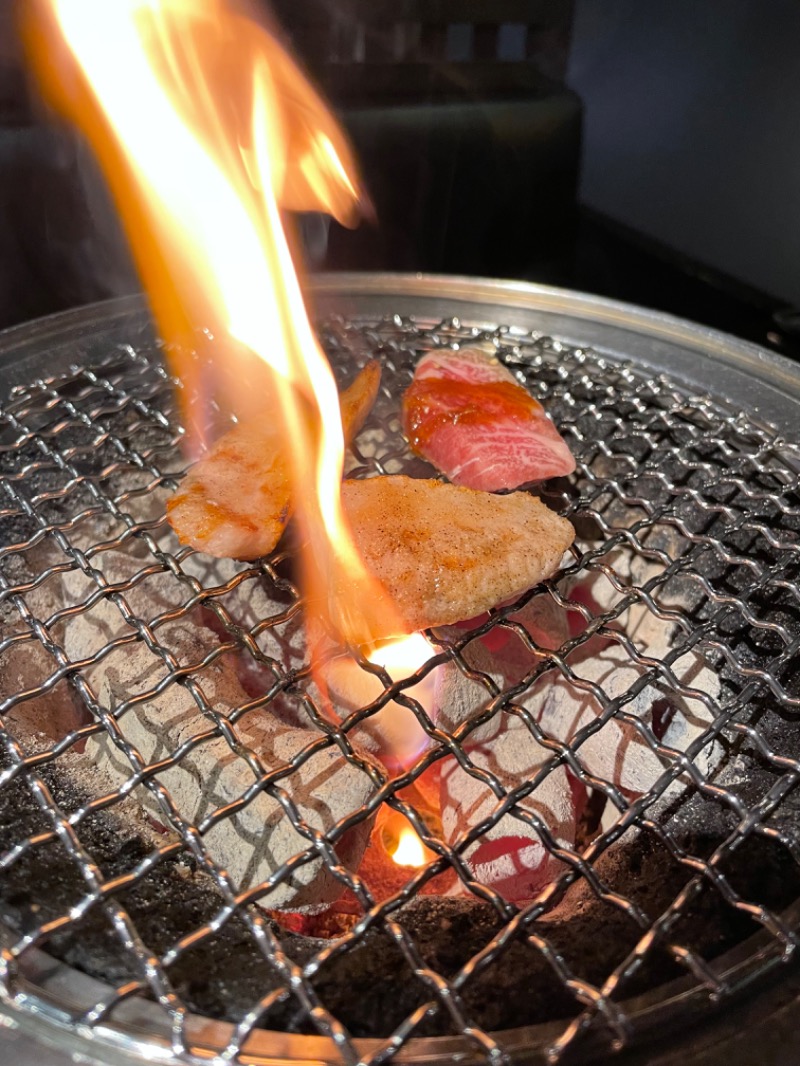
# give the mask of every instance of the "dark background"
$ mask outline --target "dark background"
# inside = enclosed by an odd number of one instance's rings
[[[380,221],[351,235],[318,218],[304,220],[311,265],[323,269],[416,270],[521,278],[578,288],[666,310],[733,332],[790,355],[798,354],[800,282],[800,5],[791,0],[417,0],[275,0],[274,6],[296,51],[336,108],[354,140]],[[27,87],[9,0],[0,0],[0,327],[137,288],[107,197],[89,154],[70,132],[47,124]]]

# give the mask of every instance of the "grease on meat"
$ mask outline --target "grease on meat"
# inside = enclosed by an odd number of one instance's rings
[[[456,351],[447,349],[427,353],[418,363],[412,383],[403,399],[403,430],[413,450],[438,468],[454,484],[492,492],[517,488],[523,484],[569,474],[575,469],[575,461],[562,437],[541,406],[495,357],[475,349]]]

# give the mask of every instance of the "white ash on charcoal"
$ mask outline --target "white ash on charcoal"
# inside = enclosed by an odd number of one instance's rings
[[[258,778],[241,749],[255,753],[266,772],[285,770],[319,739],[320,733],[286,724],[267,707],[250,712],[236,724],[237,751],[222,737],[207,737],[175,763],[158,773],[156,780],[167,788],[180,815],[194,825],[244,796]],[[132,699],[147,697],[116,716],[125,741],[136,748],[147,766],[169,758],[178,748],[213,730],[213,722],[203,714],[189,690],[174,682],[156,694],[169,672],[146,646],[140,645],[126,656],[124,663],[105,672],[99,691],[100,703],[113,712]],[[244,807],[221,820],[203,835],[208,851],[242,889],[268,880],[282,865],[313,847],[274,796],[262,791]],[[324,833],[367,802],[375,787],[365,771],[345,760],[333,745],[311,754],[280,782],[309,829]],[[266,896],[264,904],[274,909],[321,909],[337,898],[343,888],[319,857],[314,856]],[[222,716],[248,702],[235,670],[223,657],[193,675],[207,705]],[[131,762],[104,733],[88,742],[86,755],[120,786],[132,776]],[[183,627],[171,626],[170,640],[176,659],[197,662],[208,650],[198,642],[197,627],[189,622]],[[350,831],[336,848],[340,863],[355,870],[368,840],[370,825],[367,819]],[[145,805],[158,820],[166,818],[159,805],[142,789]]]
[[[477,637],[461,653],[468,670],[487,676],[504,692],[544,665],[544,670],[515,701],[531,713],[547,737],[570,746],[580,731],[599,721],[611,701],[619,701],[619,710],[578,746],[577,757],[586,771],[634,796],[647,792],[682,753],[703,736],[715,720],[720,687],[716,671],[696,651],[689,651],[671,665],[677,688],[660,672],[632,698],[624,698],[651,668],[610,635],[590,637],[566,656],[567,674],[557,665],[546,665],[546,647],[556,647],[566,637],[567,615],[543,594],[527,605],[539,627],[552,634],[549,641],[541,636],[532,650],[519,637],[494,649],[489,639]],[[451,662],[442,668],[436,695],[438,723],[451,731],[484,713],[493,699],[487,686],[478,676],[470,676]],[[681,636],[680,626],[656,615],[639,598],[608,629],[626,634],[639,656],[661,662]],[[612,610],[623,595],[601,570],[582,579],[566,592],[574,600],[589,605],[594,616]],[[619,549],[602,560],[627,587],[640,586],[664,570],[660,563],[639,557],[627,549]],[[674,578],[653,596],[661,610],[690,610],[689,592]],[[721,743],[710,738],[693,759],[699,772],[708,777],[724,757]],[[685,772],[663,793],[665,802],[682,792],[692,781]],[[467,735],[466,744],[483,743],[493,729],[493,719]],[[677,755],[661,754],[653,749],[657,743],[673,750]],[[677,537],[670,547],[680,552]],[[695,697],[687,689],[704,694]],[[603,695],[591,690],[595,684]]]
[[[2,716],[2,724],[27,755],[47,751],[73,731],[92,722],[92,715],[65,678],[48,688],[58,665],[56,659],[36,636],[19,643],[11,643],[0,656],[0,699],[7,701],[22,693],[41,691],[10,707]],[[78,741],[58,756],[59,773],[70,782],[73,790],[82,790],[96,797],[114,791],[115,781],[85,755],[85,741]],[[24,593],[25,603],[38,620],[46,620],[65,606],[59,579],[54,577]],[[124,797],[115,804],[115,818],[123,820],[127,832],[133,831],[154,843],[163,843],[163,835],[154,831],[152,822],[135,799]],[[24,585],[34,582],[34,562],[45,568],[54,562],[53,552],[35,551],[24,557],[18,556],[4,562],[5,577],[17,584]],[[29,631],[17,610],[6,601],[0,608],[0,624],[3,642]]]
[[[711,776],[724,759],[724,746],[711,736],[701,742],[720,712],[721,687],[717,669],[694,647],[675,659],[669,668],[677,683],[673,684],[665,672],[645,660],[661,663],[684,640],[685,631],[678,619],[689,617],[700,597],[697,584],[679,572],[654,586],[650,594],[659,616],[640,596],[608,626],[610,631],[623,633],[635,648],[635,655],[613,637],[594,636],[567,656],[566,664],[577,680],[561,675],[545,694],[540,714],[541,727],[557,739],[569,744],[576,733],[603,713],[603,702],[580,682],[598,685],[607,701],[620,700],[619,711],[646,725],[649,738],[634,723],[615,716],[581,746],[579,758],[592,773],[634,795],[649,791],[665,769],[698,740],[702,744],[692,761],[703,778]],[[625,588],[640,589],[664,573],[664,564],[625,547],[602,558]],[[604,573],[597,572],[582,580],[568,595],[590,600],[594,616],[616,609],[622,594]],[[689,548],[683,537],[671,527],[656,527],[641,539],[646,551],[658,551],[675,561]],[[689,775],[682,773],[666,790],[660,802],[668,802],[692,784]],[[626,694],[650,672],[653,679],[631,699],[625,700]],[[660,755],[653,750],[653,740],[676,753]]]
[[[258,652],[258,660],[248,648],[238,655],[237,664],[242,682],[249,691],[263,691],[275,681],[309,668],[309,654],[303,616],[297,608],[296,596],[290,591],[280,588],[257,567],[251,564],[230,559],[214,558],[199,551],[183,556],[179,570],[189,578],[195,579],[209,595],[204,599],[203,620],[222,640],[229,641],[233,635],[250,637]],[[164,522],[155,539],[159,548],[173,554],[179,548],[173,530]],[[187,597],[190,584],[180,581]]]
[[[444,730],[452,733],[460,726],[477,717],[491,701],[490,686],[486,681],[493,681],[501,692],[519,683],[530,673],[545,663],[548,651],[556,650],[568,639],[569,631],[566,614],[548,594],[541,594],[534,597],[521,609],[510,614],[504,623],[497,622],[485,635],[470,641],[461,654],[468,669],[485,677],[469,677],[453,662],[445,663],[435,674],[434,708],[437,724]],[[446,639],[454,642],[463,640],[466,633],[489,620],[487,615],[460,626],[442,627],[436,631]],[[471,729],[464,739],[466,745],[478,743],[497,734],[495,724],[491,721]]]
[[[168,759],[183,743],[191,746],[180,760],[158,772],[156,780],[167,788],[181,817],[196,825],[216,811],[238,801],[254,786],[257,776],[244,754],[252,750],[267,773],[287,771],[280,783],[309,831],[325,832],[365,804],[375,788],[368,773],[331,745],[302,756],[322,738],[295,705],[277,699],[247,712],[235,725],[235,751],[224,737],[212,735],[215,725],[163,656],[173,656],[178,671],[188,670],[208,709],[224,718],[251,702],[234,655],[226,653],[202,665],[220,647],[220,638],[206,623],[208,613],[186,605],[195,593],[150,554],[142,541],[132,537],[120,546],[92,553],[90,561],[111,587],[106,591],[77,567],[49,583],[50,609],[80,608],[50,628],[93,691],[101,706],[113,715],[126,744],[137,750],[146,766]],[[284,864],[313,848],[275,796],[261,791],[236,813],[228,815],[207,831],[204,840],[211,856],[243,889],[267,880]],[[270,891],[265,904],[275,909],[324,909],[344,888],[312,850],[311,858]],[[265,586],[246,582],[221,597],[237,625],[251,630],[267,619],[286,617],[286,602],[271,600]],[[257,644],[273,665],[272,675],[293,670],[306,654],[297,619],[291,616],[284,624],[257,633]],[[106,731],[91,737],[82,758],[112,790],[122,788],[135,772],[131,762]],[[356,870],[370,833],[368,818],[352,828],[336,846],[342,865]],[[238,564],[213,564],[192,556],[186,569],[212,590],[229,582]],[[78,541],[84,550],[111,533],[111,521],[85,522]],[[133,794],[158,825],[168,817],[150,790],[138,785]],[[124,616],[124,609],[147,622],[164,655],[151,648]],[[117,589],[125,605],[113,601]]]
[[[619,709],[640,721],[647,730],[640,732],[635,723],[613,715],[577,748],[577,759],[589,774],[636,796],[649,790],[677,756],[658,754],[652,746],[657,742],[681,754],[713,724],[713,715],[702,701],[679,695],[664,683],[649,684]],[[621,699],[644,674],[646,667],[636,664],[621,645],[598,641],[587,644],[588,656],[582,661],[567,660],[576,680],[569,679],[551,667],[517,700],[537,721],[546,737],[571,746],[579,731],[598,721],[610,700]],[[448,666],[448,707],[456,707],[464,722],[484,711],[491,700],[484,685]],[[686,657],[688,662],[679,661],[674,670],[680,683],[713,693],[718,690],[717,679],[696,656]],[[501,688],[507,687],[496,659],[476,642],[465,650],[464,657],[472,668],[492,677]],[[702,774],[707,777],[722,759],[723,751],[718,741],[710,740],[692,760]],[[664,799],[682,791],[691,781],[684,773],[665,790]],[[600,687],[606,702],[580,685],[593,683]],[[475,731],[483,738],[488,734],[491,722]]]
[[[4,646],[0,652],[0,702],[10,701],[22,693],[31,693],[25,699],[10,706],[2,713],[2,723],[28,752],[45,750],[74,730],[87,723],[91,718],[66,679],[53,683],[53,678],[59,668],[55,656],[44,647],[17,608],[8,599],[0,605],[0,640]],[[50,580],[21,595],[34,617],[41,620],[52,616],[63,604],[55,581]],[[35,575],[30,562],[21,555],[4,561],[4,576],[19,587],[32,584]]]
[[[493,698],[486,680],[493,680],[501,692],[519,683],[544,660],[548,650],[557,649],[569,635],[565,614],[548,594],[538,595],[508,618],[509,625],[497,625],[484,636],[471,641],[461,654],[470,669],[484,675],[468,677],[454,663],[446,663],[437,673],[434,704],[437,726],[451,733],[487,709]],[[443,762],[440,796],[442,827],[446,841],[452,846],[497,810],[505,794],[532,780],[553,753],[541,745],[522,717],[501,709],[463,736],[463,745],[474,766],[491,774],[503,793],[499,798],[486,782],[464,770],[452,756]],[[520,903],[530,899],[556,876],[562,866],[533,825],[509,812],[503,815],[462,854],[474,878],[493,889],[509,902]],[[520,811],[534,813],[549,830],[554,846],[573,846],[586,797],[585,790],[563,766],[552,768],[535,790],[516,804]],[[465,631],[486,620],[481,617],[463,627],[449,627],[445,632],[452,638],[463,638]]]
[[[68,617],[54,632],[72,657],[93,655],[112,638],[133,637],[137,629],[124,620],[125,609],[137,620],[151,625],[158,619],[184,611],[196,595],[192,580],[201,586],[203,607],[194,607],[196,624],[214,631],[226,643],[247,635],[258,649],[258,660],[244,649],[236,660],[246,688],[263,692],[280,679],[308,665],[305,637],[299,612],[291,610],[293,601],[253,565],[182,551],[179,564],[166,561],[181,549],[163,514],[168,491],[162,487],[128,505],[138,523],[161,520],[159,525],[147,531],[157,550],[168,554],[163,560],[154,555],[142,534],[130,535],[113,515],[95,516],[77,526],[70,536],[72,547],[87,553],[87,564],[101,573],[99,579],[83,572],[75,562],[72,570],[61,576],[56,595],[65,603],[82,607],[80,615]],[[152,633],[160,643],[161,626],[157,624]],[[115,603],[112,597],[118,593],[125,603]],[[74,633],[74,619],[84,620]],[[102,591],[103,582],[111,587]]]
[[[600,729],[582,742],[577,750],[578,760],[589,773],[635,796],[649,791],[667,768],[711,727],[715,716],[702,700],[681,695],[664,680],[649,683],[630,700],[626,694],[647,674],[648,666],[636,662],[621,644],[591,639],[585,646],[585,658],[566,658],[575,680],[560,675],[549,685],[540,684],[536,693],[523,699],[524,705],[533,711],[546,735],[571,746],[580,731],[598,721],[607,712],[608,702],[620,700],[618,710],[601,725]],[[719,691],[716,677],[699,656],[689,654],[675,664],[674,673],[680,685],[693,688],[713,698]],[[722,758],[722,747],[711,738],[692,759],[701,775],[707,777]],[[688,774],[682,774],[671,783],[664,795],[665,800],[692,784]],[[659,660],[666,649],[646,645],[639,650],[646,656]],[[583,686],[589,684],[599,686],[603,699]],[[659,754],[654,746],[661,745],[677,754]],[[618,717],[623,713],[637,722]],[[641,732],[636,723],[643,723]]]

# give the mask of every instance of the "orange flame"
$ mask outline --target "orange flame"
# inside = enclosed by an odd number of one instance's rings
[[[270,392],[279,394],[287,441],[291,441],[295,495],[311,550],[308,578],[324,591],[332,571],[348,574],[349,603],[336,605],[336,627],[345,638],[362,644],[372,631],[364,612],[391,610],[384,592],[365,570],[343,517],[340,494],[344,446],[336,385],[308,318],[283,221],[282,209],[325,210],[347,225],[356,221],[361,195],[350,150],[332,115],[275,38],[224,0],[34,0],[24,29],[32,64],[50,101],[82,130],[94,148],[117,202],[158,326],[186,395],[198,390],[196,363],[182,354],[197,347],[201,327],[223,340],[225,359],[214,363],[214,392],[241,417],[276,417],[264,404]],[[191,439],[204,432],[190,407],[183,405]],[[271,370],[265,382],[252,353]]]
[[[428,848],[406,817],[399,812],[382,808],[378,823],[383,854],[389,858],[394,867],[420,868],[436,860],[437,854]]]

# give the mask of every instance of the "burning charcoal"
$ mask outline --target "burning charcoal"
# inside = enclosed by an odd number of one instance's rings
[[[229,642],[243,632],[252,636],[259,658],[243,647],[237,656],[237,668],[242,685],[250,696],[256,697],[290,674],[308,668],[309,656],[304,615],[295,608],[295,601],[290,594],[271,585],[266,577],[246,564],[195,554],[182,561],[182,570],[198,579],[206,589],[229,586],[223,594],[209,601],[203,612],[203,621],[222,641]],[[211,605],[218,603],[224,610],[219,616]]]
[[[263,689],[270,687],[277,677],[301,668],[307,661],[305,636],[299,612],[287,616],[287,596],[269,585],[268,580],[247,564],[195,554],[183,557],[176,573],[165,563],[159,567],[143,538],[130,536],[119,546],[91,554],[90,565],[102,575],[98,579],[76,568],[63,575],[61,589],[55,593],[60,603],[92,603],[76,616],[71,616],[52,631],[73,660],[80,660],[96,654],[110,641],[134,634],[134,628],[125,621],[123,610],[151,625],[160,618],[187,609],[186,604],[196,596],[190,578],[210,592],[203,610],[192,609],[195,622],[201,629],[211,628],[220,640],[231,641],[238,631],[250,632],[265,662],[258,664],[250,653],[240,655],[238,665],[249,692],[260,683]],[[119,533],[107,520],[94,518],[73,534],[73,544],[83,550]],[[178,542],[167,526],[152,532],[157,544],[167,552],[175,552]],[[153,520],[151,499],[146,507],[137,503],[135,518]],[[101,580],[110,586],[108,593],[97,599]],[[159,624],[153,632],[162,644],[165,630]],[[222,607],[222,619],[211,609],[212,602]],[[91,682],[94,666],[83,670],[83,675]],[[124,602],[114,603],[113,594],[117,592]],[[110,655],[125,655],[126,646]]]
[[[363,720],[349,733],[364,749],[374,754],[387,766],[396,768],[410,765],[429,744],[429,738],[413,711],[392,700],[379,711]],[[342,719],[368,705],[381,696],[385,689],[381,679],[365,670],[354,660],[347,658],[332,662],[326,672],[329,692],[335,713]],[[423,682],[405,690],[405,694],[421,703],[424,707],[431,702],[424,697],[431,691],[431,686]]]
[[[185,606],[195,592],[169,570],[155,565],[135,538],[124,549],[95,552],[90,562],[111,588],[99,596],[98,581],[77,569],[65,573],[49,592],[54,603],[36,605],[45,618],[66,601],[83,608],[50,628],[72,661],[83,663],[80,672],[102,706],[115,714],[124,739],[148,765],[166,759],[182,745],[190,745],[184,756],[158,773],[157,780],[168,788],[180,816],[195,824],[244,796],[258,778],[242,752],[214,733],[214,721],[203,713],[189,690],[173,678],[166,658],[173,657],[178,667],[192,666],[207,706],[223,716],[249,703],[233,653],[212,658],[220,638],[205,625],[201,610]],[[286,769],[282,784],[310,829],[324,832],[367,802],[373,787],[368,774],[344,759],[335,747],[322,748],[297,765],[298,756],[321,738],[285,704],[276,702],[249,712],[236,726],[238,741],[258,755],[266,771]],[[243,807],[211,827],[203,837],[211,855],[242,889],[268,879],[279,867],[310,847],[274,794],[261,791]],[[322,908],[338,897],[343,888],[316,855],[268,894],[269,907]],[[94,767],[105,787],[119,788],[134,775],[134,766],[106,732],[92,736],[80,761]],[[263,617],[281,617],[286,605],[271,600],[262,585],[243,593],[241,584],[224,598],[234,623],[251,629]],[[275,661],[276,670],[290,669],[305,650],[296,625],[283,625],[280,639],[263,630],[258,643]],[[339,860],[356,869],[371,830],[368,818],[349,831],[338,845]],[[232,578],[236,564],[218,561],[211,572],[200,559],[189,565],[212,588]],[[167,815],[149,791],[138,787],[133,792],[156,823],[165,823]],[[59,737],[75,724],[56,717],[48,704],[44,731]],[[161,651],[150,647],[124,614],[146,620]],[[97,522],[82,533],[100,539]]]
[[[36,748],[59,740],[88,721],[89,717],[64,679],[54,686],[15,705],[3,717],[3,722],[19,740],[25,739]],[[33,637],[24,641],[10,645],[0,656],[0,698],[41,688],[57,670],[56,659]],[[2,626],[2,640],[28,632],[22,627],[10,628]]]
[[[547,848],[538,832],[527,822],[506,813],[462,853],[476,880],[494,889],[509,902],[520,903],[530,899],[558,874],[561,864]],[[492,734],[485,733],[482,743],[468,749],[469,758],[476,767],[493,775],[503,789],[509,793],[534,777],[551,753],[539,744],[522,719],[504,712],[492,719]],[[454,846],[461,837],[493,814],[502,802],[487,784],[465,771],[455,759],[449,759],[443,768],[441,780],[441,818],[445,840]],[[555,767],[533,792],[518,802],[517,809],[535,814],[547,827],[557,845],[571,846],[575,840],[576,827],[585,798],[582,788],[571,780],[565,767]]]
[[[27,748],[45,747],[87,722],[90,718],[65,679],[46,689],[42,688],[59,668],[56,660],[26,625],[18,611],[6,602],[0,609],[0,638],[3,642],[10,641],[0,654],[0,699],[41,689],[39,693],[12,706],[3,717],[4,724]],[[25,602],[38,618],[47,618],[61,606],[52,580],[25,594]],[[7,575],[21,582],[30,581],[32,574],[26,565],[19,559],[16,566],[6,566]]]
[[[180,814],[195,825],[218,810],[241,799],[258,779],[241,750],[233,750],[226,739],[213,735],[213,722],[202,713],[189,691],[176,682],[167,683],[168,667],[144,645],[140,645],[104,671],[98,694],[102,705],[118,713],[118,724],[126,742],[137,750],[146,764],[157,763],[184,745],[194,745],[179,759],[158,772],[157,781],[167,787]],[[319,739],[319,733],[284,722],[270,707],[249,712],[235,727],[240,744],[257,754],[266,771],[286,770],[281,783],[310,829],[324,832],[368,801],[374,786],[366,772],[344,760],[336,747],[321,748],[289,772],[293,762]],[[203,838],[213,859],[226,868],[240,889],[269,879],[279,867],[311,847],[274,795],[260,791],[250,802],[206,831]],[[266,896],[265,904],[274,909],[320,909],[338,897],[343,888],[316,855]],[[248,702],[233,665],[225,656],[193,674],[208,706],[224,715]],[[87,743],[87,757],[120,786],[134,774],[130,761],[105,733]],[[169,644],[183,664],[202,662],[208,651],[192,622],[170,626]],[[347,834],[338,847],[340,862],[355,869],[369,837],[370,823],[365,819]],[[166,814],[148,792],[141,793],[146,807],[160,821]],[[136,696],[140,701],[122,711],[121,706]]]
[[[582,657],[570,656],[567,662],[577,680],[572,680],[551,667],[517,700],[535,716],[546,736],[570,745],[579,731],[596,720],[605,710],[600,698],[578,684],[590,682],[599,685],[608,701],[624,696],[648,669],[636,662],[622,645],[603,639],[581,645]],[[659,756],[635,724],[614,716],[580,745],[578,755],[587,772],[632,793],[639,794],[650,788],[669,765],[669,758]],[[622,705],[621,710],[640,719],[656,740],[682,753],[712,724],[713,714],[703,701],[677,693],[662,680],[644,687],[635,697]],[[492,700],[485,685],[448,664],[443,670],[443,680],[437,691],[438,723],[449,730],[483,712]],[[491,677],[504,689],[517,680],[513,673],[509,677],[509,659],[494,655],[477,640],[464,649],[464,658],[471,668]],[[710,694],[718,692],[718,683],[708,665],[692,652],[678,660],[674,669],[680,683]],[[720,743],[711,740],[694,759],[701,772],[708,773],[720,762],[723,752]],[[492,719],[467,736],[484,743],[494,728]],[[670,792],[681,791],[687,782],[682,778],[671,786]],[[536,667],[536,658],[530,655],[529,669]]]
[[[643,721],[656,741],[682,753],[712,725],[721,689],[716,670],[694,649],[676,659],[671,668],[680,688],[674,688],[661,673],[619,709]],[[637,795],[650,789],[672,760],[659,756],[634,724],[613,718],[580,747],[580,758],[589,771]],[[658,610],[654,611],[644,599],[637,599],[608,627],[625,633],[640,656],[661,662],[684,635],[678,623],[657,612],[686,617],[695,608],[698,597],[697,586],[679,572],[655,586],[650,594]],[[623,697],[649,669],[613,637],[596,637],[574,650],[566,662],[577,678],[598,685],[609,701]],[[555,738],[570,743],[576,732],[602,712],[602,701],[566,677],[558,676],[539,713],[542,727]],[[665,564],[627,549],[618,549],[607,557],[616,573],[640,588],[663,575]],[[571,597],[590,603],[594,614],[616,609],[621,593],[601,571],[570,592]],[[648,550],[661,552],[668,558],[679,558],[687,548],[686,540],[673,528],[654,528],[644,539]],[[708,774],[720,764],[724,753],[720,742],[710,739],[693,760],[701,773]],[[690,780],[683,776],[674,781],[665,794],[665,799],[681,793]],[[689,696],[682,688],[703,692],[705,700]]]
[[[540,665],[546,650],[556,650],[569,636],[566,613],[548,596],[540,595],[531,600],[523,609],[511,615],[509,621],[514,623],[527,634],[527,638],[508,626],[495,625],[488,633],[468,644],[462,653],[466,666],[494,680],[501,689],[517,684]],[[479,714],[490,700],[489,689],[480,679],[468,677],[455,664],[447,663],[435,673],[434,711],[438,726],[450,732]],[[468,743],[477,743],[494,734],[494,724],[490,722],[473,730],[468,735]],[[481,617],[443,631],[451,639],[463,638],[462,630],[474,628],[489,616]],[[551,677],[552,670],[544,676]]]
[[[438,857],[426,848],[405,816],[383,806],[378,813],[371,838],[358,871],[359,876],[375,901],[380,903],[405,888],[408,882],[418,871]],[[417,892],[422,896],[445,896],[453,894],[457,886],[457,877],[453,869],[449,868],[424,884]],[[360,915],[363,911],[362,905],[349,890],[332,906],[332,911],[339,914]],[[437,811],[429,811],[415,803],[417,812],[434,836],[440,836],[438,813],[439,795],[436,799]]]
[[[634,723],[613,717],[580,745],[577,756],[590,773],[631,793],[639,795],[650,789],[670,764],[670,758],[658,755],[650,744],[657,742],[682,753],[711,726],[713,717],[706,704],[673,691],[664,680],[646,686],[631,699],[621,705],[620,710],[639,719],[653,736],[650,743]],[[524,704],[534,711],[544,732],[555,739],[571,745],[578,731],[596,720],[604,711],[601,699],[560,674],[552,684],[540,687],[533,697],[524,699]],[[636,662],[621,644],[589,641],[584,658],[577,662],[567,661],[578,680],[598,685],[608,701],[622,698],[648,669]],[[699,656],[691,653],[679,659],[674,672],[681,683],[707,693],[719,691],[713,673]],[[708,774],[719,762],[723,754],[720,744],[712,740],[693,760],[701,773]],[[689,780],[681,777],[670,786],[669,794],[681,792]]]
[[[650,733],[650,739],[632,721],[613,716],[579,746],[578,755],[587,772],[632,794],[641,794],[651,788],[671,762],[652,749],[657,742],[682,753],[711,726],[715,714],[705,701],[690,697],[660,676],[619,707],[622,714],[639,719]],[[571,676],[551,666],[517,700],[535,716],[547,736],[570,745],[579,731],[599,719],[608,701],[624,697],[649,669],[611,635],[593,637],[576,647],[565,659]],[[527,648],[519,637],[498,646],[495,630],[465,647],[463,657],[468,667],[492,678],[501,689],[517,684],[541,664],[541,655]],[[436,695],[437,723],[451,730],[481,713],[492,700],[487,686],[450,663],[442,669]],[[607,633],[624,632],[640,655],[661,661],[681,634],[676,624],[667,622],[641,601],[635,601],[608,626]],[[539,596],[525,610],[540,602],[537,615],[523,621],[536,644],[547,647],[543,637],[551,633],[554,642],[567,637],[568,627],[579,634],[578,611],[562,612],[548,599]],[[700,690],[712,703],[720,694],[719,678],[702,657],[693,650],[677,659],[672,669],[680,686]],[[595,616],[614,609],[622,594],[601,570],[569,591],[569,598],[586,606]],[[664,571],[662,565],[620,548],[610,557],[615,572],[640,585]],[[692,589],[674,577],[654,594],[661,610],[689,610]],[[722,761],[723,749],[717,741],[709,741],[694,760],[701,773],[708,774]],[[468,734],[468,742],[483,741],[493,728],[491,721]],[[674,537],[664,534],[651,546],[680,552]],[[664,793],[668,798],[683,791],[689,780],[682,776]],[[607,700],[591,692],[587,684],[599,685]],[[546,604],[553,618],[547,619]]]

